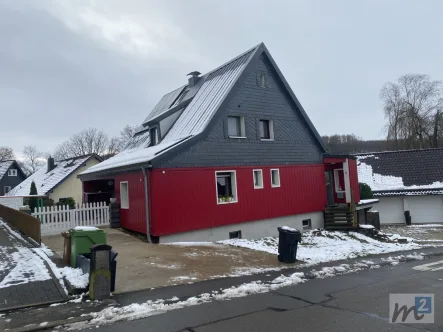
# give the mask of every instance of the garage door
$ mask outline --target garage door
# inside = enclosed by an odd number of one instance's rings
[[[376,197],[380,199],[379,203],[373,206],[372,210],[378,210],[380,217],[380,224],[404,224],[405,222],[403,208],[403,202],[402,197]]]
[[[411,215],[412,223],[439,223],[443,222],[443,196],[415,196],[406,198]]]

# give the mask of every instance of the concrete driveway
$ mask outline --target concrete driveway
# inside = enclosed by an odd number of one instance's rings
[[[269,269],[276,269],[295,266],[279,263],[275,255],[257,251],[218,244],[180,245],[150,244],[143,241],[118,229],[110,229],[106,229],[108,243],[118,252],[117,263],[116,293],[126,292],[194,282],[222,277],[255,273]],[[62,257],[63,253],[63,239],[61,235],[43,237],[42,242]]]

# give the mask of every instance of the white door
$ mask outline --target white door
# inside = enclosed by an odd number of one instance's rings
[[[380,222],[382,224],[405,224],[404,212],[403,207],[403,201],[402,197],[376,197],[379,198],[379,203],[374,206],[372,210],[379,210]]]
[[[443,223],[443,197],[439,195],[428,195],[426,196],[411,196],[405,197],[409,210],[411,214],[412,223]]]

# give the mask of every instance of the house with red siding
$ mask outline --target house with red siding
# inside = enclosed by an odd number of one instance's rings
[[[324,211],[326,206],[350,205],[360,201],[355,157],[327,155],[320,136],[265,46],[261,43],[217,68],[203,75],[196,71],[191,72],[187,83],[163,96],[142,123],[125,149],[117,155],[82,172],[79,176],[83,183],[85,197],[92,198],[94,193],[112,192],[120,206],[120,223],[124,228],[147,235],[147,239],[156,242],[221,240],[232,237],[255,238],[277,234],[277,226],[287,225],[301,230],[325,226]]]

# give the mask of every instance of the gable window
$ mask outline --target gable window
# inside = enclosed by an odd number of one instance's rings
[[[150,129],[150,146],[153,146],[158,144],[158,128],[156,127],[154,127]]]
[[[280,176],[279,169],[271,169],[271,186],[274,187],[280,187]]]
[[[120,182],[120,201],[121,209],[129,209],[129,193],[128,182],[126,181],[124,182]]]
[[[255,189],[259,189],[263,188],[263,174],[261,169],[257,169],[259,170],[253,170],[254,190]]]
[[[259,77],[259,81],[260,87],[265,88],[266,86],[265,78],[265,74],[264,73],[260,73]]]
[[[260,120],[260,138],[263,140],[273,140],[274,138],[273,125],[273,121],[271,120]]]
[[[242,116],[229,116],[228,119],[228,136],[232,138],[245,137],[245,128],[244,117]]]
[[[238,201],[237,196],[236,175],[236,171],[221,171],[215,172],[216,180],[216,188],[217,200],[218,204],[234,203]]]
[[[17,176],[17,169],[9,169],[8,174],[8,176]]]
[[[4,189],[4,194],[6,194],[11,191],[11,186],[5,186]]]

